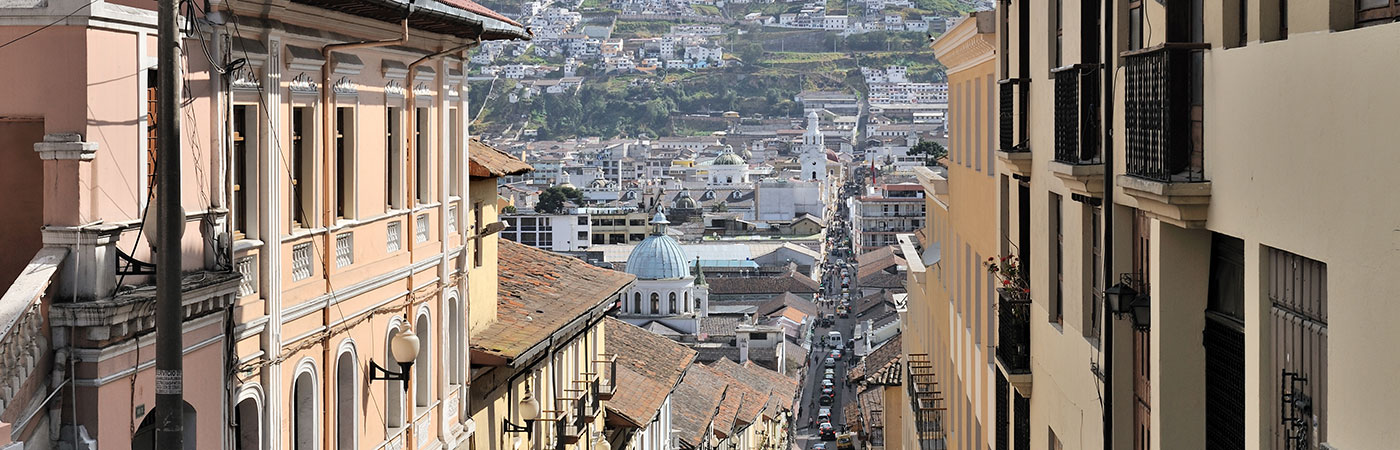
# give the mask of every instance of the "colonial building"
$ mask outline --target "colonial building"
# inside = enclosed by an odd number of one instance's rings
[[[529,167],[470,141],[466,132],[465,51],[485,40],[529,39],[524,27],[468,0],[222,2],[184,3],[183,96],[179,117],[157,117],[155,2],[97,2],[56,0],[3,5],[0,124],[5,162],[0,168],[10,199],[1,233],[12,243],[0,260],[6,283],[4,353],[3,437],[31,448],[131,448],[136,431],[149,425],[155,392],[152,276],[155,270],[183,271],[184,398],[198,415],[185,426],[199,448],[459,448],[476,430],[464,413],[467,301],[478,283],[494,284],[495,178]],[[155,231],[142,226],[153,214],[157,142],[154,126],[180,120],[185,232],[180,250],[185,267],[155,268],[149,243]],[[394,355],[389,345],[416,336],[418,351]],[[468,167],[481,177],[481,185],[468,187]],[[390,360],[414,360],[411,370]]]

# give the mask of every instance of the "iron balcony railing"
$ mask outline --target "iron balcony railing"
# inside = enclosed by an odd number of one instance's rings
[[[1006,152],[1022,152],[1029,151],[1027,131],[1028,91],[1030,79],[1026,78],[1011,78],[999,80],[999,99],[1000,121],[999,127],[1000,137],[999,150]]]
[[[1128,175],[1163,182],[1183,182],[1204,181],[1202,112],[1203,88],[1203,53],[1210,45],[1201,43],[1168,43],[1151,48],[1123,53],[1126,83],[1124,102],[1126,145],[1126,171]]]
[[[906,386],[915,424],[915,431],[918,438],[919,450],[947,450],[946,433],[942,425],[943,412],[947,409],[942,406],[943,398],[936,381],[932,366],[925,355],[910,355],[910,360],[906,367],[908,376]]]
[[[605,359],[593,361],[595,368],[599,373],[598,391],[597,398],[604,401],[611,399],[616,391],[617,380],[616,375],[617,355],[607,355]]]
[[[1098,136],[1100,132],[1100,104],[1099,69],[1097,64],[1077,64],[1057,68],[1052,71],[1054,79],[1054,123],[1055,161],[1070,164],[1102,164],[1101,154]]]
[[[556,434],[556,448],[561,450],[579,441],[586,424],[583,417],[582,402],[580,398],[567,398],[556,401],[561,405],[559,417],[555,420]]]
[[[1031,302],[1028,297],[1016,295],[1009,295],[1005,292],[1001,292],[998,307],[998,328],[997,357],[1008,372],[1012,374],[1030,373],[1030,312]]]

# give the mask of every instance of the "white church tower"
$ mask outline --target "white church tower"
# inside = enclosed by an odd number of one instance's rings
[[[817,112],[813,111],[808,113],[808,126],[803,138],[803,143],[799,150],[802,175],[802,181],[819,181],[824,186],[827,179],[826,164],[827,160],[823,134],[819,129],[819,121]]]

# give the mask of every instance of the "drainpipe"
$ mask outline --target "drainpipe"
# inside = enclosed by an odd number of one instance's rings
[[[333,380],[338,368],[335,359],[335,350],[330,347],[330,329],[332,322],[331,310],[334,288],[331,275],[334,246],[333,226],[335,217],[332,206],[331,179],[332,173],[331,154],[335,131],[334,115],[336,111],[331,79],[334,65],[334,51],[407,44],[409,37],[408,17],[413,13],[411,2],[401,22],[402,34],[394,39],[328,44],[322,47],[321,52],[326,61],[322,68],[322,128],[323,202],[322,211],[324,228],[322,262],[326,293],[326,303],[321,309],[323,323],[328,332],[322,336],[323,369],[328,375],[323,380]],[[323,425],[331,423],[334,408],[324,407],[322,413],[323,445],[329,447],[335,436],[332,427]],[[322,382],[322,399],[334,399],[334,383]]]
[[[1102,215],[1103,251],[1102,260],[1103,280],[1106,287],[1114,279],[1113,258],[1114,251],[1113,234],[1114,187],[1115,171],[1113,136],[1114,120],[1114,77],[1117,57],[1113,52],[1115,37],[1113,6],[1116,0],[1104,0],[1101,21],[1104,30],[1100,40],[1103,44],[1103,57],[1101,62],[1103,101],[1102,151],[1105,169],[1103,180],[1103,210]],[[1104,450],[1113,450],[1113,415],[1114,332],[1115,324],[1111,317],[1108,302],[1104,301],[1102,307],[1104,365],[1102,369],[1104,378],[1103,429]]]

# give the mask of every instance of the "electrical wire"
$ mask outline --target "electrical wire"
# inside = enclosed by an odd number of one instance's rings
[[[89,7],[99,0],[90,0],[89,2],[79,7],[71,12],[48,24],[35,30],[20,36],[12,40],[0,45],[0,49],[2,49],[49,28],[54,26],[76,14],[80,11]]]

